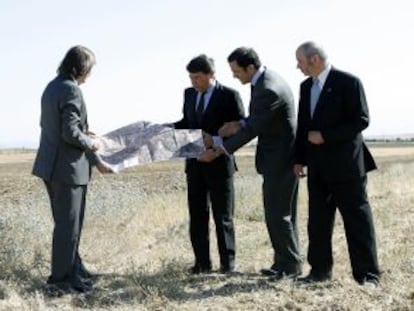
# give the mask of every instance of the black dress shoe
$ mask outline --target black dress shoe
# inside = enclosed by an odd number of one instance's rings
[[[332,275],[330,272],[324,273],[317,273],[311,272],[306,276],[302,278],[298,278],[297,281],[303,283],[310,283],[323,282],[328,281],[332,279]]]
[[[221,266],[219,270],[220,273],[225,274],[230,274],[235,273],[235,267],[233,266],[228,267],[226,266]]]
[[[302,274],[302,272],[300,271],[292,271],[292,272],[281,270],[277,270],[276,273],[271,276],[270,275],[269,281],[273,282],[277,282],[283,280],[290,279],[294,279],[295,281],[298,277],[298,276]]]
[[[366,275],[362,280],[358,281],[359,284],[366,288],[374,288],[378,287],[379,281],[379,277],[376,275],[370,273]]]
[[[93,288],[92,283],[90,280],[86,279],[84,279],[78,276],[74,276],[69,281],[72,288],[81,293],[84,293],[92,291]]]
[[[189,273],[191,274],[195,274],[210,273],[212,272],[212,268],[210,267],[206,267],[198,265],[195,265],[189,269]]]
[[[260,273],[265,276],[273,276],[277,274],[279,269],[278,268],[276,264],[274,264],[268,269],[264,268],[260,270]]]
[[[81,278],[86,279],[96,280],[98,278],[98,274],[94,273],[93,273],[87,269],[86,269],[84,265],[83,264],[79,266],[78,274]]]
[[[78,292],[73,288],[69,282],[51,282],[49,280],[44,288],[44,292],[45,296],[52,297],[62,297],[63,295],[70,294],[74,294]]]

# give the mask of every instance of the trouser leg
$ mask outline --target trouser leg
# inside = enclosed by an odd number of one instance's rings
[[[266,223],[269,235],[274,251],[274,262],[279,269],[292,273],[301,272],[302,266],[302,261],[300,257],[296,220],[298,181],[293,172],[287,171],[283,176],[279,175],[263,175],[263,195]]]

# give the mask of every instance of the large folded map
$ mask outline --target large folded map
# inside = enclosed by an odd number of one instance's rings
[[[129,167],[159,161],[163,161],[178,157],[195,158],[205,150],[203,142],[201,130],[177,130],[171,127],[159,124],[154,124],[144,121],[140,121],[112,131],[100,137],[102,146],[97,154],[104,161],[111,166],[114,171],[117,172]]]

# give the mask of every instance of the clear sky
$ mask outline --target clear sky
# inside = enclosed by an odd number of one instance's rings
[[[250,89],[232,77],[226,58],[234,48],[245,45],[255,48],[264,64],[284,76],[297,98],[300,82],[305,78],[296,67],[295,50],[303,41],[312,40],[319,42],[325,47],[330,61],[335,67],[359,75],[365,87],[371,116],[371,126],[364,132],[365,136],[414,133],[414,111],[413,72],[414,42],[413,38],[414,16],[411,0],[384,1],[380,0],[284,0],[173,0],[74,0],[70,1],[48,0],[1,0],[0,5],[0,36],[1,40],[0,75],[0,147],[37,147],[39,138],[40,96],[47,83],[54,78],[58,66],[67,50],[73,45],[82,44],[92,49],[97,57],[97,64],[88,80],[82,87],[88,110],[90,128],[101,135],[124,125],[141,120],[163,123],[180,119],[183,100],[183,90],[190,85],[185,67],[192,57],[204,52],[215,59],[217,80],[239,90],[247,108]]]

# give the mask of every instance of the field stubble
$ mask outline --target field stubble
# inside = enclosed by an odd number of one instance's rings
[[[414,188],[414,153],[388,152],[376,153],[380,169],[369,175],[369,193],[375,219],[379,257],[383,275],[380,287],[374,290],[367,290],[357,285],[352,279],[341,217],[337,217],[333,240],[335,261],[333,281],[325,284],[311,285],[298,285],[291,281],[270,283],[258,274],[258,270],[271,264],[272,252],[264,222],[261,198],[261,178],[256,174],[251,149],[238,155],[239,171],[235,177],[236,191],[236,227],[238,275],[224,276],[217,273],[200,276],[189,276],[186,271],[193,261],[188,235],[188,224],[185,177],[181,160],[152,164],[127,170],[118,175],[103,176],[95,172],[89,188],[87,210],[80,250],[87,265],[102,273],[92,294],[50,299],[43,295],[42,288],[49,271],[49,263],[52,227],[51,215],[43,183],[30,175],[31,158],[24,154],[24,160],[0,161],[0,310],[410,310],[414,309],[414,249],[412,240],[414,236]],[[302,254],[306,253],[307,243],[306,226],[307,202],[305,180],[300,184],[299,207],[299,225]],[[214,267],[219,268],[213,222],[211,223],[211,250]],[[305,265],[305,274],[309,267]]]

